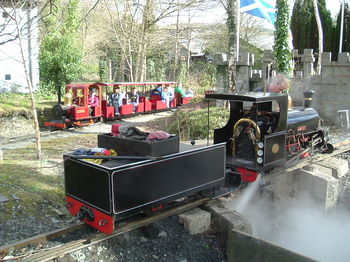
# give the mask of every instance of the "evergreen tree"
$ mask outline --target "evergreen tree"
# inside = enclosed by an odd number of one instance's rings
[[[293,37],[293,44],[294,48],[299,50],[299,52],[303,52],[304,49],[309,48],[316,50],[318,49],[318,33],[315,15],[314,12],[312,0],[296,0],[294,4],[292,13],[291,22],[291,29]],[[334,31],[333,22],[331,17],[331,13],[326,9],[326,5],[325,0],[318,0],[318,8],[321,20],[324,35],[324,39],[323,43],[325,52],[330,52],[334,51],[332,48],[332,40]]]
[[[81,41],[79,39],[79,10],[78,8],[79,0],[72,0],[68,2],[67,6],[60,7],[61,2],[57,1],[52,1],[50,13],[43,21],[43,37],[41,41],[41,46],[39,56],[40,80],[44,87],[50,90],[61,87],[75,79],[81,77],[83,70],[83,65],[82,61],[83,57],[83,49]]]
[[[350,52],[350,11],[349,6],[346,2],[345,6],[344,11],[343,40],[342,47],[342,52]],[[338,14],[337,19],[334,35],[332,45],[332,49],[336,51],[337,52],[339,52],[340,31],[341,23],[341,7],[340,10]]]

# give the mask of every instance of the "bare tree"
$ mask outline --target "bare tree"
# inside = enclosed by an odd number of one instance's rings
[[[23,24],[30,25],[30,22],[27,20],[28,24],[23,22],[24,17],[23,13],[18,12],[21,10],[29,9],[33,7],[34,3],[26,2],[10,1],[12,9],[11,13],[7,12],[7,14],[11,21],[14,23],[15,27],[16,38],[18,41],[21,57],[21,61],[20,61],[23,66],[24,71],[28,90],[29,92],[31,103],[31,108],[33,117],[35,134],[36,139],[37,153],[37,159],[41,159],[42,155],[41,142],[41,138],[37,113],[36,108],[36,103],[34,95],[34,90],[29,72],[28,66],[28,62],[24,52],[25,48],[23,42],[25,37],[23,34],[24,30],[23,29]],[[6,12],[5,8],[2,6],[0,7]]]
[[[105,2],[111,23],[110,22],[114,41],[117,42],[121,52],[119,72],[119,76],[123,75],[125,70],[127,70],[129,77],[129,81],[135,81],[134,58],[133,54],[135,47],[135,41],[139,38],[139,34],[137,20],[137,14],[139,10],[140,6],[139,5],[135,5],[129,0],[125,1],[123,6],[120,6],[118,2],[114,0],[114,7],[111,7],[107,1]],[[126,67],[123,65],[126,64]]]
[[[314,11],[317,25],[318,31],[319,50],[318,51],[318,60],[317,64],[316,73],[319,74],[321,73],[321,58],[323,50],[323,31],[320,17],[318,9],[318,5],[317,0],[313,0]]]
[[[257,36],[261,35],[263,33],[264,29],[264,24],[263,20],[246,13],[241,13],[239,23],[240,21],[239,27],[240,25],[240,33],[239,37],[245,41],[251,43],[256,43],[257,39]]]

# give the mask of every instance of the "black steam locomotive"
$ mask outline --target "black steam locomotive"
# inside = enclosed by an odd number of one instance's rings
[[[205,95],[207,99],[226,100],[230,102],[230,117],[228,123],[222,128],[214,130],[214,145],[182,151],[179,147],[179,138],[175,136],[159,141],[142,141],[118,137],[111,134],[98,135],[98,147],[115,148],[120,156],[110,158],[100,165],[86,160],[87,156],[65,155],[65,185],[67,200],[67,206],[73,216],[77,216],[90,225],[105,233],[113,233],[116,220],[136,213],[161,209],[170,202],[189,195],[216,197],[230,193],[239,187],[242,182],[253,182],[259,174],[266,173],[277,167],[285,167],[292,161],[307,157],[316,150],[323,151],[331,151],[331,146],[327,144],[328,130],[322,126],[322,121],[316,111],[308,106],[288,110],[288,95],[254,93],[239,95],[213,93]],[[308,96],[308,103],[312,96]]]
[[[333,149],[332,145],[328,144],[328,128],[323,126],[323,122],[316,110],[310,107],[313,95],[313,90],[304,92],[305,100],[304,107],[289,108],[288,95],[284,95],[273,93],[253,93],[242,95],[220,94],[207,94],[205,98],[220,100],[224,100],[230,102],[230,117],[228,123],[222,128],[214,130],[214,144],[226,142],[226,166],[242,175],[242,179],[248,182],[253,182],[259,173],[267,172],[272,169],[278,166],[286,167],[292,164],[297,160],[305,158],[311,155],[315,150],[330,153]]]

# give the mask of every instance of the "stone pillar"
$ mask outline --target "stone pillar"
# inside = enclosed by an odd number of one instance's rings
[[[303,76],[302,67],[301,57],[302,57],[299,53],[298,49],[294,49],[292,50],[293,64],[293,76],[299,78],[301,78]]]
[[[272,50],[264,50],[263,59],[262,77],[264,83],[262,84],[266,86],[270,77],[270,73],[272,69],[272,63],[273,59]]]
[[[239,57],[239,61],[237,63],[237,80],[236,82],[237,86],[237,90],[240,94],[241,93],[249,92],[249,87],[250,67],[251,66],[250,59],[250,54],[248,53],[240,53]]]
[[[331,52],[323,52],[321,56],[321,64],[322,66],[326,66],[331,65]]]
[[[321,58],[321,75],[326,76],[334,75],[334,70],[332,65],[331,56],[331,52],[323,52]]]
[[[304,50],[303,54],[301,58],[301,62],[303,63],[303,76],[305,77],[314,75],[313,64],[315,60],[313,54],[313,49],[304,49]]]
[[[341,52],[343,53],[339,53],[338,56],[338,64],[341,65],[349,66],[350,65],[349,54],[348,52]]]
[[[217,72],[216,81],[216,85],[217,91],[222,92],[226,89],[228,88],[228,77],[227,73],[228,69],[228,63],[227,54],[214,54],[213,64],[216,66]]]

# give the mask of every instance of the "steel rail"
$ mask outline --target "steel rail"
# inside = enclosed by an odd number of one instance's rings
[[[84,228],[88,226],[83,222],[78,222],[78,223],[66,226],[66,227],[48,232],[36,235],[16,242],[1,246],[0,247],[0,255],[2,254],[6,254],[10,249],[17,250],[19,249],[27,246],[33,244],[46,242],[59,237],[65,234],[78,230],[79,230]],[[1,258],[0,261],[2,261]]]
[[[177,214],[212,201],[214,201],[208,198],[203,198],[191,202],[182,204],[176,207],[170,208],[152,216],[135,220],[136,221],[127,222],[120,224],[112,234],[108,235],[98,232],[86,238],[74,241],[54,247],[42,250],[37,250],[27,254],[18,255],[17,259],[22,259],[19,261],[49,261],[53,259],[90,246],[115,237],[138,228],[148,225],[163,219]],[[0,247],[0,254],[10,249],[15,249],[22,248],[30,244],[48,241],[75,230],[67,231],[60,233],[58,229],[57,231],[39,235],[25,240],[20,241],[11,245]],[[85,224],[81,222],[76,230],[81,229]],[[15,260],[16,258],[10,258]]]

